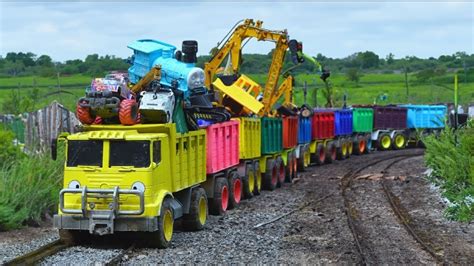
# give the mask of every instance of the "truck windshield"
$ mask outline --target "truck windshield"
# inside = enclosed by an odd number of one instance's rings
[[[150,141],[110,141],[110,166],[127,166],[140,167],[142,168],[150,166]]]
[[[79,165],[92,166],[97,166],[102,167],[103,141],[99,140],[73,140],[69,140],[67,144],[67,167],[75,167]]]

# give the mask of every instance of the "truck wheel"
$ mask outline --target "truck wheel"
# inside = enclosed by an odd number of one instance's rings
[[[90,107],[81,107],[79,103],[78,103],[76,107],[76,116],[81,123],[84,124],[88,125],[92,124],[95,120],[95,117],[91,114],[91,110]]]
[[[402,133],[395,133],[392,144],[392,148],[395,150],[397,150],[402,149],[406,147],[406,138],[404,134]]]
[[[357,137],[357,139],[353,142],[354,150],[354,154],[359,155],[365,153],[366,146],[366,142],[364,137]]]
[[[255,161],[254,166],[255,181],[255,185],[253,191],[253,195],[260,195],[260,194],[262,187],[262,175],[258,161]]]
[[[293,164],[294,156],[293,152],[289,152],[287,158],[287,164],[285,167],[285,182],[291,182],[291,180],[293,176]]]
[[[273,191],[276,187],[278,183],[278,163],[276,160],[272,159],[268,159],[267,162],[266,172],[264,173],[263,180],[263,188],[267,190]]]
[[[243,184],[243,194],[245,199],[248,199],[253,197],[253,191],[255,187],[255,181],[256,183],[254,169],[252,164],[247,163],[245,167],[246,167],[245,172],[246,172],[246,176],[242,178]]]
[[[379,135],[377,141],[377,148],[382,151],[387,150],[391,147],[391,142],[392,142],[389,134],[385,133],[383,133]]]
[[[278,178],[277,187],[282,187],[285,181],[286,172],[285,167],[285,165],[283,159],[280,157],[277,158],[278,164]]]
[[[125,99],[120,103],[119,114],[119,119],[121,124],[124,125],[133,125],[137,123],[138,113],[138,106],[135,100],[133,99]]]
[[[152,247],[163,248],[167,248],[170,244],[172,240],[173,232],[174,220],[174,216],[173,211],[171,207],[171,202],[169,198],[165,198],[163,202],[160,211],[160,215],[158,218],[158,231],[153,232],[149,235],[150,239],[150,243]]]
[[[214,215],[223,215],[226,211],[228,207],[229,203],[229,189],[228,182],[226,178],[221,177],[215,179],[214,190],[214,196],[212,199],[210,206],[210,213]]]
[[[191,200],[189,213],[183,216],[182,225],[183,229],[187,231],[193,231],[202,230],[207,220],[208,216],[208,204],[207,197],[206,193],[204,189],[200,187],[193,189],[191,196]]]
[[[229,174],[228,180],[229,186],[229,209],[237,208],[240,203],[242,196],[242,180],[241,178],[236,171],[234,171]]]
[[[317,144],[316,152],[313,154],[311,154],[311,162],[315,163],[317,165],[323,165],[326,157],[326,153],[324,145],[320,143],[321,144]]]
[[[334,143],[333,142],[329,142],[331,143],[328,143],[328,148],[326,154],[325,163],[331,163],[336,160],[336,147]]]

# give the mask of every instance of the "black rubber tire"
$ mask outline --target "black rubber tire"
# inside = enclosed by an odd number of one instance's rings
[[[272,159],[268,159],[267,161],[267,165],[266,170],[263,176],[262,188],[266,190],[272,191],[276,188],[278,181],[278,164],[276,160]]]
[[[278,166],[277,170],[278,178],[277,186],[278,188],[282,187],[285,182],[286,174],[286,167],[282,158],[280,157],[277,158]]]
[[[389,150],[392,145],[392,141],[389,134],[387,133],[380,133],[378,137],[376,142],[377,146],[377,149],[381,151]],[[386,136],[391,140],[390,145],[387,146],[389,147],[384,147],[381,142],[382,142],[382,139]]]
[[[329,142],[327,145],[326,154],[325,163],[327,163],[329,164],[336,160],[337,155],[336,146],[333,142]]]
[[[315,165],[320,165],[324,164],[325,158],[325,153],[326,153],[324,145],[322,143],[318,143],[320,144],[317,144],[316,152],[313,154],[311,154],[311,162],[317,164]],[[320,153],[324,153],[324,159],[322,158],[322,154]]]
[[[244,199],[249,199],[253,197],[253,191],[255,187],[256,178],[255,175],[254,168],[252,163],[247,163],[245,166],[245,175],[242,179],[243,185],[243,195]],[[250,178],[253,178],[253,185],[251,181],[250,183]]]
[[[201,223],[200,218],[200,208],[199,204],[201,199],[205,200],[206,204],[205,203],[206,209],[206,222],[208,215],[208,202],[206,193],[204,189],[199,187],[193,189],[191,196],[190,209],[188,214],[184,214],[182,220],[182,226],[183,230],[188,231],[196,231],[204,229],[205,223]]]
[[[243,184],[241,178],[236,171],[232,171],[234,172],[229,173],[228,181],[229,185],[229,209],[233,209],[238,207],[239,206],[242,199],[243,192],[242,188]],[[239,184],[239,188],[235,188],[234,186],[236,185]],[[234,194],[236,189],[240,191],[237,191],[238,194]]]
[[[227,207],[224,209],[222,205],[222,191],[225,186],[227,189],[227,197],[229,197],[229,187],[227,179],[223,177],[220,177],[215,179],[214,190],[214,196],[211,201],[210,199],[209,206],[209,213],[213,215],[223,215],[227,211]]]
[[[353,152],[353,144],[351,139],[346,139],[346,143],[347,151],[346,158],[350,158]]]
[[[256,196],[256,195],[260,195],[262,187],[263,181],[263,179],[262,174],[260,169],[260,165],[259,161],[255,161],[253,164],[253,166],[255,173],[255,186],[253,191],[253,195]]]
[[[293,153],[289,152],[287,156],[287,163],[285,167],[285,182],[291,182],[291,181],[293,174]]]
[[[395,133],[393,138],[392,141],[392,149],[394,150],[398,150],[405,149],[407,145],[407,136],[405,134],[398,132],[396,133]],[[403,147],[397,147],[396,142],[396,140],[398,136],[402,136],[404,138],[404,142],[402,146]]]
[[[298,171],[302,172],[306,171],[304,170],[306,169],[304,159],[305,161],[305,155],[308,151],[309,153],[309,146],[308,146],[304,145],[306,146],[301,147],[299,154],[299,158],[297,158],[297,167]]]
[[[164,217],[163,212],[164,214],[167,210],[171,211],[172,217],[174,217],[173,209],[171,207],[171,201],[169,198],[165,198],[161,206],[160,213],[161,214],[158,218],[158,231],[148,233],[148,241],[151,247],[163,249],[169,247],[170,244],[172,240],[172,236],[170,241],[166,240],[163,228],[163,221]]]
[[[293,175],[291,179],[292,180],[286,181],[292,184],[293,180],[298,178],[297,161],[296,155],[296,151],[294,151],[293,154]]]

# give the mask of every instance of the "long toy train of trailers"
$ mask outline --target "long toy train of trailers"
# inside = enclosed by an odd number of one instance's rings
[[[296,177],[297,169],[303,170],[311,163],[319,164],[349,157],[352,149],[357,155],[371,151],[371,144],[381,150],[404,148],[409,139],[414,139],[415,130],[435,131],[442,127],[446,110],[445,106],[424,106],[408,105],[401,107],[370,107],[334,110],[316,110],[307,117],[297,116],[278,118],[264,118],[242,117],[186,133],[177,133],[175,124],[139,124],[131,126],[115,125],[98,125],[86,126],[83,132],[61,137],[66,146],[66,158],[64,176],[64,187],[60,193],[59,213],[54,218],[54,226],[60,229],[61,238],[69,241],[78,240],[90,233],[102,235],[125,231],[142,232],[142,236],[152,246],[167,247],[172,240],[174,220],[181,219],[184,230],[200,230],[206,224],[208,213],[220,215],[228,209],[236,207],[242,198],[249,198],[260,193],[261,189],[273,190]]]

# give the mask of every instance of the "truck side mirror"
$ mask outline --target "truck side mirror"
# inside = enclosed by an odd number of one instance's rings
[[[53,138],[51,142],[51,156],[52,160],[56,160],[57,158],[57,138]]]

